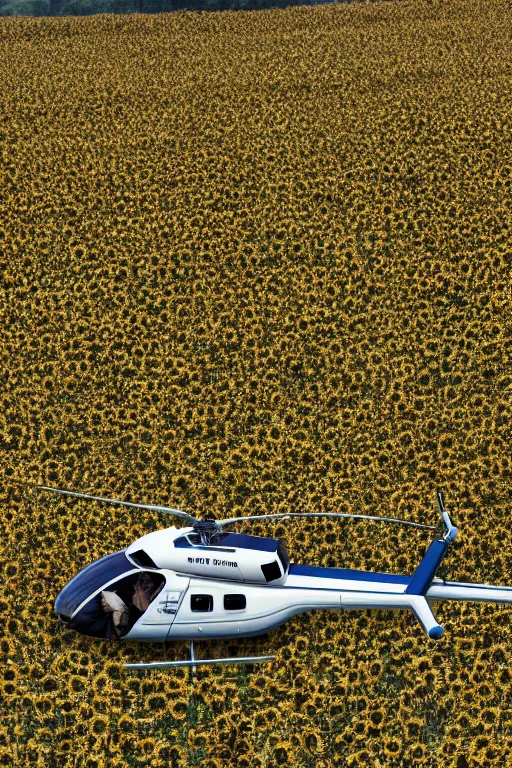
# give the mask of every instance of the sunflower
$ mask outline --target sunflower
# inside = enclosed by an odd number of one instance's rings
[[[34,704],[35,711],[41,715],[44,715],[52,711],[53,707],[53,700],[51,696],[45,695],[34,697],[33,706]]]
[[[182,721],[186,719],[188,710],[187,702],[178,698],[169,703],[169,711],[173,718],[178,721]]]
[[[291,743],[287,741],[279,741],[272,747],[272,753],[273,759],[276,765],[291,765],[295,763],[295,758],[296,756],[295,751]]]
[[[389,758],[396,759],[400,753],[403,748],[402,740],[396,738],[390,737],[392,738],[386,737],[383,742],[383,750],[385,755]]]
[[[133,734],[137,733],[138,728],[137,721],[129,715],[123,714],[117,722],[117,726],[119,730],[123,733],[129,734]]]
[[[158,746],[157,741],[151,737],[143,739],[138,742],[138,748],[141,754],[145,760],[149,760],[154,757]]]
[[[148,712],[159,713],[166,711],[168,702],[167,701],[167,697],[162,693],[154,693],[146,696],[145,698],[144,707]]]
[[[56,752],[59,756],[65,756],[73,753],[74,746],[74,739],[63,739],[59,738],[57,743]]]
[[[306,728],[301,735],[301,741],[303,749],[310,755],[316,755],[321,754],[324,750],[324,742],[319,729],[310,729]]]
[[[301,656],[306,655],[309,651],[310,644],[307,636],[303,635],[299,635],[295,640],[295,647],[297,655]]]
[[[91,732],[97,736],[101,735],[107,731],[109,726],[109,721],[108,717],[99,714],[95,714],[90,721],[89,728]]]
[[[87,687],[86,680],[81,676],[74,674],[69,677],[67,687],[69,692],[71,696],[75,696],[78,693],[84,692]]]
[[[100,695],[104,695],[106,692],[110,691],[111,685],[111,681],[109,676],[107,672],[102,672],[95,676],[92,682],[92,688],[94,692]]]
[[[106,768],[107,765],[103,756],[92,755],[86,758],[83,764],[85,768]]]
[[[9,659],[6,664],[3,671],[3,681],[6,683],[11,683],[15,687],[19,679],[19,667],[13,662]]]

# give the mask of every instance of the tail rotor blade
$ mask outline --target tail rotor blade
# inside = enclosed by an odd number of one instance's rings
[[[286,513],[262,515],[255,515],[251,516],[234,518],[217,521],[217,526],[221,527],[243,521],[253,521],[263,519],[284,519],[294,517],[315,517],[338,518],[347,518],[364,519],[377,521],[398,523],[424,529],[435,530],[435,526],[426,525],[402,519],[373,516],[359,514],[337,513],[291,513]]]
[[[444,522],[446,529],[446,533],[444,539],[449,542],[452,542],[456,537],[458,533],[458,529],[453,525],[449,516],[444,507],[443,498],[441,492],[437,489],[437,498],[440,510],[441,516]]]
[[[180,517],[187,520],[192,524],[197,522],[196,518],[180,510],[162,506],[141,504],[91,495],[43,486],[36,486],[37,490],[49,491],[60,494],[85,499],[92,500],[146,510],[164,512]]]

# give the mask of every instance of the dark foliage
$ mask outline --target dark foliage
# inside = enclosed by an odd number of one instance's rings
[[[58,16],[75,15],[87,15],[107,13],[121,14],[132,13],[159,13],[180,10],[210,11],[225,10],[253,10],[276,7],[286,7],[293,4],[308,5],[324,4],[326,2],[336,2],[340,0],[301,0],[297,3],[292,0],[0,0],[0,15]],[[341,2],[350,2],[350,0],[341,0]]]

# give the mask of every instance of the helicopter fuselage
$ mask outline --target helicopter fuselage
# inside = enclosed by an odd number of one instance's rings
[[[158,593],[144,612],[134,620],[122,640],[155,642],[243,637],[267,633],[295,615],[315,609],[392,609],[409,608],[414,612],[430,636],[434,638],[437,625],[427,602],[448,599],[512,603],[512,588],[450,582],[435,577],[424,595],[407,593],[412,577],[399,575],[333,568],[288,564],[284,584],[262,584],[233,580],[200,577],[165,568],[134,567],[124,551],[106,557],[84,570],[67,585],[57,599],[55,609],[61,619],[69,591],[74,589],[83,598],[64,619],[76,631],[98,637],[107,636],[93,629],[95,615],[101,612],[100,601],[103,591],[114,591],[126,583],[134,584],[141,574],[147,574],[161,585]],[[94,586],[94,568],[104,561],[111,568],[113,577],[100,584],[87,594],[86,585]]]
[[[229,584],[220,580],[192,578],[168,572],[166,586],[147,612],[124,638],[125,640],[154,641],[154,631],[158,625],[161,630],[160,640],[196,640],[210,638],[228,638],[252,636],[267,633],[298,614],[317,609],[396,609],[411,608],[411,597],[404,592],[410,577],[387,574],[364,574],[389,581],[363,580],[363,572],[292,565],[285,586],[266,586],[251,584]],[[425,596],[428,600],[435,601],[448,599],[501,602],[512,602],[512,588],[450,582],[436,578]],[[179,598],[174,604],[167,601],[167,594]],[[329,577],[323,574],[328,570],[333,571]],[[176,595],[176,586],[180,586],[180,595]],[[163,613],[166,609],[177,613]]]

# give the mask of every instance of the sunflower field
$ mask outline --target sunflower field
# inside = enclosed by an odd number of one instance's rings
[[[511,469],[512,363],[512,6],[505,0],[399,0],[241,12],[0,19],[0,318],[0,563],[4,581],[0,597],[0,765],[45,768],[187,767],[296,768],[406,767],[465,768],[512,765],[512,607],[501,605],[439,602],[434,612],[447,631],[436,644],[406,611],[319,612],[300,615],[264,637],[202,643],[197,656],[276,655],[273,662],[253,667],[131,672],[122,663],[186,658],[188,644],[131,644],[85,638],[56,623],[54,597],[81,567],[155,529],[178,523],[164,515],[40,493],[38,484],[137,502],[177,507],[203,518],[303,511],[363,513],[437,523],[436,487],[460,532],[438,574],[457,581],[512,585]],[[282,538],[293,562],[411,574],[431,538],[415,529],[354,520],[290,520],[239,524],[238,531]]]

